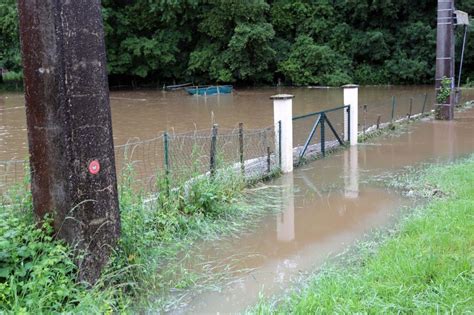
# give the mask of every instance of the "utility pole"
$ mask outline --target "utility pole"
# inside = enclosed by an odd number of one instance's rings
[[[454,92],[455,82],[454,78],[455,74],[455,59],[454,12],[454,0],[438,0],[437,19],[437,34],[436,57],[436,70],[435,81],[436,95],[438,95],[441,87],[441,83],[444,77],[449,79],[451,82],[451,94],[447,100],[442,104],[436,104],[436,118],[443,120],[453,120],[454,98]]]
[[[110,107],[109,102],[104,35],[100,0],[79,1],[57,0],[18,0],[20,31],[24,72],[25,95],[31,172],[31,186],[34,211],[37,219],[41,224],[47,215],[52,218],[56,237],[63,239],[76,251],[76,260],[79,269],[78,280],[94,284],[99,277],[120,234],[120,221]]]

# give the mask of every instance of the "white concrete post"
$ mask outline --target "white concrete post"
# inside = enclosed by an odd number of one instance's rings
[[[344,112],[344,140],[347,141],[349,140],[349,134],[350,136],[350,145],[357,145],[358,141],[358,85],[349,84],[343,86],[344,94],[344,105],[350,105],[350,122],[349,119],[348,114],[346,110]]]
[[[275,131],[276,135],[275,140],[275,148],[282,151],[280,154],[277,150],[277,160],[281,155],[281,171],[284,173],[288,173],[293,171],[293,133],[292,110],[292,103],[293,95],[283,94],[279,94],[271,97],[273,101],[274,117]],[[281,148],[279,148],[279,121],[281,121]]]

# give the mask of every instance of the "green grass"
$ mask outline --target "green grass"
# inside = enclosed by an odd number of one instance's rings
[[[374,314],[393,313],[414,313],[421,314],[444,313],[474,313],[474,156],[454,164],[431,166],[421,172],[415,173],[416,177],[406,177],[406,186],[411,190],[423,196],[433,195],[442,197],[431,197],[432,201],[414,211],[401,220],[397,230],[386,237],[375,250],[370,243],[360,244],[358,257],[352,257],[347,261],[331,264],[309,278],[304,288],[287,295],[281,300],[272,302],[263,300],[250,312],[263,314],[272,313],[284,314],[366,313]]]
[[[279,208],[277,194],[272,194],[270,189],[250,189],[240,174],[218,171],[213,179],[206,176],[197,177],[192,182],[175,186],[166,193],[166,182],[162,176],[156,187],[163,192],[147,203],[147,194],[134,190],[134,179],[126,175],[119,189],[122,226],[122,235],[108,266],[98,284],[91,289],[75,281],[77,272],[72,251],[64,242],[52,238],[52,228],[47,222],[41,230],[36,226],[32,212],[31,197],[25,188],[26,182],[12,190],[0,203],[0,312],[25,313],[53,313],[57,312],[96,313],[118,312],[133,313],[139,310],[163,310],[173,306],[183,293],[191,289],[198,291],[211,286],[216,286],[229,275],[224,272],[196,270],[193,266],[205,263],[200,256],[192,254],[191,248],[199,240],[212,240],[241,233],[257,225],[260,217]]]
[[[43,229],[39,229],[34,221],[31,209],[31,195],[24,189],[24,185],[19,185],[11,189],[9,194],[3,196],[0,205],[0,314],[7,312],[17,314],[25,314],[33,312],[37,314],[64,312],[73,310],[80,313],[105,313],[112,309],[115,290],[112,286],[105,287],[102,280],[93,289],[86,289],[85,285],[75,282],[76,267],[73,258],[71,249],[63,242],[52,238],[52,228],[49,221],[45,222]]]
[[[136,194],[131,188],[123,186],[120,193],[122,222],[122,235],[119,248],[111,265],[113,270],[128,270],[118,279],[117,283],[130,282],[128,288],[134,298],[134,305],[141,308],[166,309],[172,307],[179,298],[181,293],[191,289],[198,291],[210,286],[216,286],[229,275],[222,273],[217,273],[212,270],[195,270],[194,266],[207,263],[198,255],[194,255],[190,250],[197,241],[218,239],[237,235],[255,227],[263,215],[279,210],[279,195],[270,189],[255,190],[249,188],[239,173],[218,171],[213,179],[206,176],[196,176],[191,185],[182,185],[158,196],[156,201],[150,205],[143,202],[143,194]],[[163,181],[157,184],[163,190],[167,183]],[[153,299],[149,299],[152,292]],[[171,288],[174,294],[170,294]]]

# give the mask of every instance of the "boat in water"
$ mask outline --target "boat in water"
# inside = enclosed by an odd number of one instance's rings
[[[187,87],[192,86],[192,83],[182,83],[184,84],[167,85],[163,86],[163,89],[167,91],[174,91],[182,89]]]
[[[199,86],[190,88],[186,88],[186,91],[191,95],[202,95],[204,96],[222,94],[227,94],[231,93],[233,89],[233,85],[220,85],[218,86]]]

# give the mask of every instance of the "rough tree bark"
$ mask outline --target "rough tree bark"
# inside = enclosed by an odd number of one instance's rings
[[[120,234],[120,222],[108,87],[104,35],[100,0],[19,0],[20,31],[22,50],[31,174],[31,187],[33,198],[34,212],[40,223],[48,213],[54,220],[54,227],[57,237],[65,240],[76,250],[79,273],[79,280],[95,284]]]

